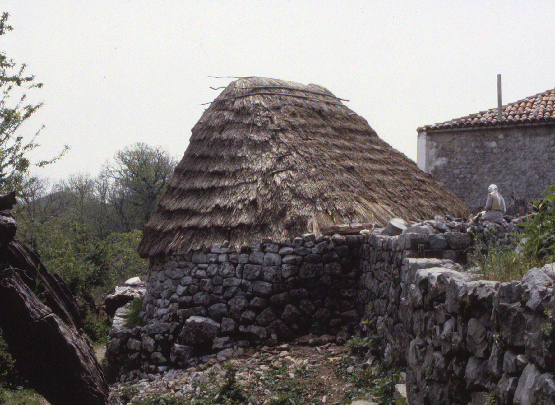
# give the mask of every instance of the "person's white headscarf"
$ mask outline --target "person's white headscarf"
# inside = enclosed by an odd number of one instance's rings
[[[492,195],[492,197],[496,199],[500,207],[502,207],[504,214],[506,211],[506,205],[504,199],[498,191],[498,189],[496,185],[495,184],[491,184],[488,188],[488,192]]]

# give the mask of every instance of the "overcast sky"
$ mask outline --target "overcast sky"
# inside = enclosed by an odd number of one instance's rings
[[[17,62],[23,62],[44,86],[29,96],[46,104],[22,130],[21,135],[32,135],[43,123],[46,127],[39,139],[38,159],[53,155],[67,143],[72,149],[60,162],[36,172],[45,177],[62,178],[73,173],[97,175],[103,163],[118,150],[137,142],[161,146],[180,159],[186,149],[191,130],[207,106],[199,105],[213,100],[219,93],[209,88],[227,85],[230,80],[211,78],[207,76],[262,76],[322,85],[339,97],[349,99],[347,106],[366,119],[380,137],[412,159],[416,160],[417,127],[455,118],[497,106],[496,75],[502,73],[504,103],[512,102],[555,87],[555,36],[553,32],[555,5],[554,0],[514,1],[383,1],[316,0],[270,1],[52,0],[48,1],[2,0],[0,11],[8,11],[14,31],[0,37],[0,49]]]

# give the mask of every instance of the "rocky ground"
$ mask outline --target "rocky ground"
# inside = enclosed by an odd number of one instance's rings
[[[272,404],[330,404],[363,405],[383,403],[404,403],[399,394],[403,391],[402,378],[399,374],[384,373],[372,358],[364,355],[366,348],[362,339],[354,345],[339,346],[331,342],[320,345],[306,339],[300,343],[284,344],[274,347],[265,346],[247,350],[241,357],[220,363],[215,357],[207,363],[185,370],[172,370],[163,375],[154,376],[150,379],[116,384],[111,389],[127,403],[161,404],[170,397],[178,399],[171,404],[249,404],[253,405]]]

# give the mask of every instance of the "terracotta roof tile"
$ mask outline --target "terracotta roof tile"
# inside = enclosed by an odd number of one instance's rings
[[[555,88],[503,106],[502,107],[502,115],[503,119],[499,122],[497,114],[497,107],[484,111],[448,121],[431,125],[427,125],[418,129],[418,131],[429,131],[468,127],[480,127],[496,125],[513,125],[529,123],[555,122],[555,109],[554,105],[555,97]]]

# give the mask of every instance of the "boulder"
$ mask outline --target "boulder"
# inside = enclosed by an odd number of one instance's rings
[[[104,301],[104,308],[107,315],[113,318],[117,309],[122,307],[129,302],[146,294],[146,290],[145,283],[138,277],[133,277],[125,282],[123,285],[116,287],[114,293],[107,296]]]
[[[221,329],[220,324],[209,318],[197,316],[192,316],[186,320],[179,337],[179,341],[185,345],[196,347],[211,347],[213,339],[220,333]]]
[[[390,236],[394,236],[402,234],[404,230],[406,230],[410,225],[404,220],[400,218],[392,218],[388,223],[382,233],[382,235]]]

